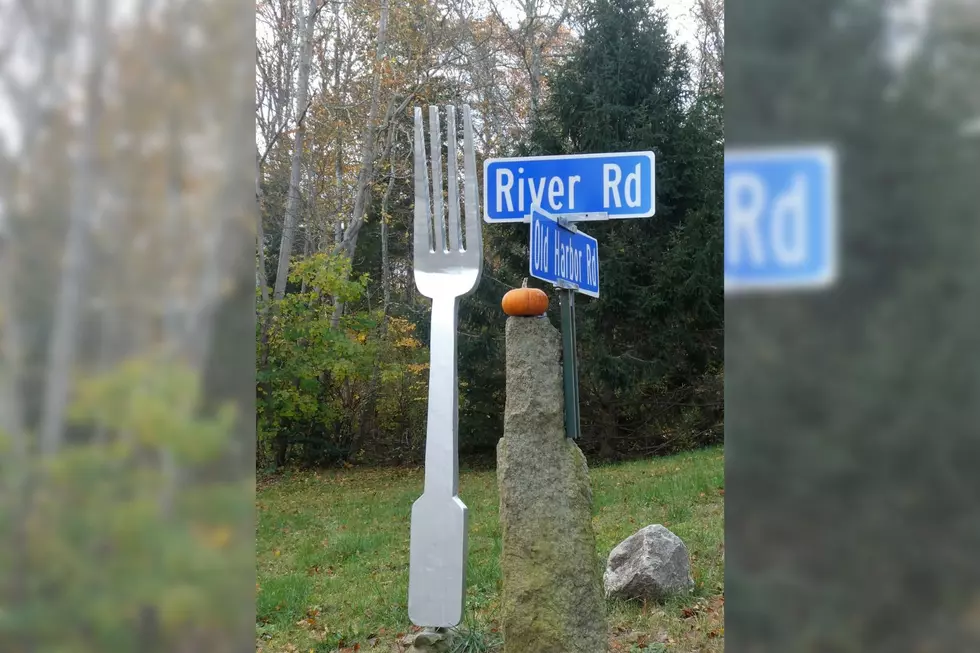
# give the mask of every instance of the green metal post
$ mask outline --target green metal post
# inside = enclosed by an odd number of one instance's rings
[[[562,288],[559,292],[561,304],[561,326],[563,345],[563,370],[565,409],[565,423],[566,437],[576,441],[580,434],[579,393],[577,363],[574,298],[575,290]]]

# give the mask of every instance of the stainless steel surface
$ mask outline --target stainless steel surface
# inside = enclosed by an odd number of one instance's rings
[[[457,315],[460,298],[472,292],[479,283],[483,266],[481,225],[470,107],[463,106],[463,133],[465,233],[460,221],[455,108],[447,108],[448,136],[448,210],[444,212],[441,137],[438,107],[429,107],[431,165],[432,169],[431,204],[425,147],[424,122],[421,108],[415,108],[414,157],[415,208],[414,219],[414,277],[420,293],[432,299],[428,409],[425,457],[425,480],[423,495],[412,505],[408,609],[411,622],[424,627],[453,627],[462,620],[465,597],[467,537],[467,509],[458,496],[458,424]]]

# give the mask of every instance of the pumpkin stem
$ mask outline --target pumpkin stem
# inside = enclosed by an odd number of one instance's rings
[[[524,278],[522,284],[522,288],[527,288],[528,278]]]

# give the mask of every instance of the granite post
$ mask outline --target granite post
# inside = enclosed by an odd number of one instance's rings
[[[592,523],[592,499],[586,459],[576,444],[564,436],[564,404],[559,334],[546,317],[510,317],[506,324],[506,402],[503,437],[497,446],[497,474],[500,502],[503,586],[501,616],[505,653],[602,653],[608,650],[601,576]]]

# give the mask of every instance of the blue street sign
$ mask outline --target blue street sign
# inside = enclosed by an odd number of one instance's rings
[[[597,240],[575,229],[570,229],[558,223],[556,217],[533,207],[530,214],[530,275],[561,287],[573,287],[577,292],[593,297],[599,297],[599,267]]]
[[[836,156],[833,149],[827,147],[726,150],[725,161],[724,274],[726,291],[826,287],[835,281],[837,273],[837,224]]]
[[[651,217],[655,212],[655,155],[651,152],[622,153],[489,159],[484,162],[484,218],[486,222],[525,222],[533,206],[538,206],[553,215],[577,221]]]

